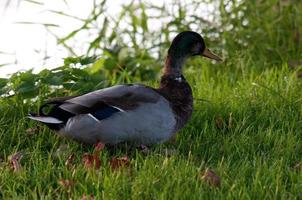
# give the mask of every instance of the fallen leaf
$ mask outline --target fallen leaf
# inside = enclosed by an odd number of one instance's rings
[[[66,189],[68,189],[72,187],[76,184],[76,181],[74,180],[65,179],[61,179],[58,181],[59,185],[60,185]]]
[[[81,200],[94,200],[94,197],[91,195],[86,195],[82,196]]]
[[[216,127],[219,129],[223,129],[224,127],[224,123],[223,118],[219,115],[220,116],[216,116],[215,123],[216,123]]]
[[[98,143],[94,145],[95,149],[95,151],[100,152],[101,151],[105,148],[105,144],[100,142],[98,142]]]
[[[26,131],[25,131],[27,136],[32,136],[37,132],[39,131],[40,127],[36,126],[31,128],[26,129]]]
[[[84,167],[87,169],[93,169],[91,168],[98,169],[99,169],[101,164],[100,161],[98,154],[94,154],[84,153],[82,158],[83,164],[84,162]]]
[[[75,156],[76,155],[73,154],[69,155],[65,162],[65,166],[69,167],[67,168],[72,168],[73,167],[73,163],[75,158]]]
[[[221,183],[221,179],[213,170],[207,169],[206,169],[203,174],[202,177],[203,180],[207,183],[212,186],[219,187],[220,187]]]
[[[18,152],[10,156],[9,157],[9,161],[11,169],[15,172],[17,172],[21,171],[22,167],[20,163],[20,161],[22,158],[24,154],[23,152]]]
[[[22,156],[23,158],[24,153],[22,152],[18,152],[14,154],[10,156],[9,155],[10,159],[18,160],[21,160]]]
[[[294,69],[302,65],[302,61],[300,60],[291,60],[289,61],[288,62],[288,67]]]
[[[301,171],[302,171],[302,161],[298,162],[293,168],[294,170],[298,172]]]
[[[110,166],[112,170],[116,170],[122,168],[120,167],[124,167],[129,166],[130,162],[128,157],[126,156],[122,156],[124,157],[113,157],[110,161]]]
[[[22,167],[19,161],[15,160],[11,160],[10,162],[11,168],[14,172],[18,172],[21,171]]]

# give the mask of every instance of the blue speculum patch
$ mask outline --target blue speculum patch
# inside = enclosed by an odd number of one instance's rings
[[[98,110],[95,112],[91,113],[93,116],[99,120],[102,120],[108,118],[114,114],[114,113],[121,112],[121,111],[116,108],[110,106],[106,106],[106,107],[101,108],[103,109]]]

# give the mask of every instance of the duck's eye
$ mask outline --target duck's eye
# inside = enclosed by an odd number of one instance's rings
[[[200,44],[198,43],[196,44],[192,47],[191,52],[193,55],[199,55],[201,52],[202,48]]]

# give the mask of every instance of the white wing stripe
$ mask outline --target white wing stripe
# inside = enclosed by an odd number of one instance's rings
[[[120,112],[124,112],[126,111],[122,109],[115,106],[110,105],[110,107],[112,107],[120,111]]]
[[[87,115],[89,116],[93,119],[98,122],[101,122],[99,120],[90,113]]]

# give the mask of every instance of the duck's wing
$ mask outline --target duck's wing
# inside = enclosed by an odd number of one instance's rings
[[[40,112],[40,116],[34,115],[30,116],[30,118],[39,121],[43,122],[51,128],[56,129],[60,129],[70,118],[80,114],[87,114],[97,120],[102,120],[107,118],[118,112],[125,112],[136,109],[140,104],[147,103],[155,103],[159,100],[161,96],[153,89],[149,87],[142,85],[134,84],[129,85],[119,85],[95,91],[81,96],[73,97],[68,97],[53,99],[47,102],[41,107]],[[42,110],[49,105],[51,105],[50,111],[46,113]]]
[[[158,93],[153,89],[149,87],[142,85],[134,84],[129,85],[119,85],[108,88],[103,89],[96,91],[80,96],[66,100],[60,107],[62,109],[66,111],[70,112],[74,114],[79,114],[88,113],[100,109],[104,106],[109,106],[117,109],[121,111],[126,111],[135,109],[140,103],[156,103],[160,97],[159,93]]]

